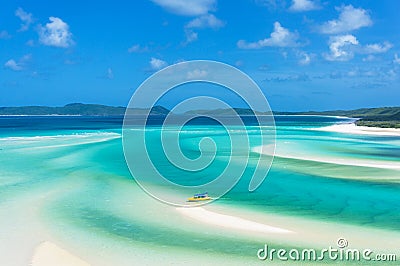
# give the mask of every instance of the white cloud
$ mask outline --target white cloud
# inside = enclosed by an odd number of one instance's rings
[[[384,53],[391,49],[394,46],[389,42],[384,42],[381,44],[378,43],[374,44],[369,44],[364,46],[363,48],[363,52],[369,54],[373,54]]]
[[[186,45],[197,40],[198,38],[198,33],[192,29],[208,28],[217,29],[222,27],[226,24],[215,16],[215,15],[209,13],[216,10],[216,4],[217,0],[155,0],[151,0],[151,1],[172,13],[179,15],[197,17],[187,23],[184,28],[186,39],[181,45]]]
[[[113,79],[114,77],[113,70],[110,68],[107,69],[106,78],[109,79]]]
[[[272,10],[278,9],[281,8],[285,8],[286,4],[286,2],[285,1],[277,0],[255,0],[255,2],[256,4],[264,6]]]
[[[367,62],[375,61],[376,59],[376,57],[375,56],[370,54],[371,55],[367,55],[369,56],[363,58],[362,61]]]
[[[3,30],[1,31],[0,32],[0,39],[7,39],[11,38],[11,36],[7,31]]]
[[[205,78],[208,74],[208,72],[204,70],[196,69],[193,70],[188,72],[187,75],[187,79],[189,80],[193,80]]]
[[[186,29],[185,32],[186,40],[184,44],[185,45],[192,42],[196,41],[198,38],[198,33],[191,30]]]
[[[152,70],[158,70],[162,68],[163,68],[168,65],[167,62],[160,59],[159,59],[152,57],[150,61],[150,66]]]
[[[299,58],[298,64],[303,65],[309,65],[311,63],[311,59],[312,55],[305,52],[299,52],[297,55]]]
[[[393,62],[397,64],[400,64],[400,58],[397,53],[394,55],[394,59]]]
[[[22,21],[21,26],[19,30],[20,31],[24,31],[28,30],[33,21],[33,17],[31,13],[28,13],[24,11],[20,6],[15,12],[15,15]]]
[[[270,34],[270,38],[263,39],[256,42],[251,42],[249,43],[243,40],[238,41],[237,46],[242,49],[258,49],[264,47],[293,47],[298,46],[297,41],[299,37],[297,32],[291,32],[287,29],[281,26],[280,22],[274,22],[274,31]]]
[[[305,73],[301,73],[303,74],[292,74],[276,75],[270,76],[265,79],[264,80],[264,81],[271,82],[298,82],[300,81],[305,82],[310,81],[310,77]]]
[[[130,53],[136,53],[145,52],[149,50],[147,46],[142,47],[141,45],[137,44],[136,44],[132,46],[128,49],[129,54]]]
[[[29,61],[30,59],[31,61],[32,55],[31,54],[27,54],[23,56],[20,60],[21,63],[25,63]]]
[[[175,14],[187,16],[197,16],[206,14],[210,11],[214,11],[216,4],[216,0],[189,0],[191,1],[185,0],[151,0],[151,1],[165,9],[170,12]]]
[[[330,53],[325,55],[325,58],[330,61],[346,61],[352,59],[354,56],[353,47],[359,44],[359,43],[355,36],[348,34],[347,35],[343,35],[330,37],[329,41],[329,45]]]
[[[43,44],[49,46],[53,46],[57,47],[66,48],[74,44],[71,33],[69,30],[69,25],[63,21],[59,18],[55,17],[51,17],[48,19],[52,22],[46,24],[44,27],[40,25],[39,34],[39,41]]]
[[[364,69],[360,68],[355,68],[351,70],[344,74],[348,77],[356,77],[354,78],[365,77],[370,78],[374,77],[383,76],[381,73],[383,69],[382,68],[378,68],[375,67],[371,68]]]
[[[217,18],[212,14],[205,14],[207,15],[203,15],[192,20],[186,25],[186,28],[208,28],[217,29],[222,27],[226,24],[225,23]]]
[[[16,61],[13,59],[8,60],[4,65],[4,67],[10,69],[14,71],[19,71],[23,70],[27,62],[31,59],[31,55],[29,54],[22,56],[18,61]]]
[[[193,19],[186,24],[184,29],[185,33],[186,39],[183,45],[187,45],[189,43],[196,41],[198,38],[198,33],[193,30],[194,29],[210,28],[214,29],[218,29],[224,26],[225,24],[226,23],[220,20],[212,14],[205,14]]]
[[[343,6],[337,9],[340,13],[338,19],[328,21],[319,27],[319,32],[326,34],[335,34],[348,32],[364,27],[371,26],[373,23],[368,12],[361,8],[355,8],[351,5]]]
[[[308,11],[313,10],[320,9],[320,6],[311,0],[292,0],[292,4],[289,8],[290,11],[297,12]]]
[[[23,67],[17,63],[14,59],[11,59],[7,61],[4,65],[4,67],[8,68],[15,71],[19,71],[23,69]]]
[[[384,53],[391,49],[393,46],[391,43],[387,42],[371,44],[365,45],[366,46],[361,45],[355,36],[350,34],[345,34],[347,35],[331,36],[329,40],[329,45],[330,53],[325,55],[325,59],[332,61],[347,61],[353,58],[355,54],[368,54],[367,57],[362,58],[362,61],[367,62],[376,60],[376,57],[372,54],[377,54]]]

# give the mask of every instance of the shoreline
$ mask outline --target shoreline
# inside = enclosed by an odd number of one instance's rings
[[[354,123],[348,123],[344,124],[336,124],[329,126],[318,128],[313,128],[309,130],[332,132],[351,134],[366,135],[387,136],[400,136],[400,129],[392,128],[366,127],[368,126],[358,126]]]
[[[287,114],[289,115],[273,115],[276,116],[288,117],[286,116],[293,117],[325,117],[331,118],[346,119],[357,120],[360,118],[355,118],[343,116],[328,115],[324,115],[306,114],[291,114],[293,115]]]

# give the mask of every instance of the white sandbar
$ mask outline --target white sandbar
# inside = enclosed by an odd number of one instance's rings
[[[176,209],[184,215],[191,218],[208,224],[213,225],[224,227],[232,229],[250,231],[254,232],[269,233],[293,233],[292,231],[252,221],[238,217],[227,215],[209,211],[201,207],[191,207],[187,208],[181,207]]]
[[[54,265],[61,266],[90,266],[90,264],[86,262],[51,242],[44,242],[37,247],[33,256],[31,265],[34,266],[56,266]]]

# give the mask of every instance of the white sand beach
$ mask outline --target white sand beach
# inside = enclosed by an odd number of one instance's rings
[[[352,134],[369,135],[390,136],[400,136],[400,129],[388,128],[369,127],[363,126],[357,126],[357,125],[353,123],[349,123],[347,124],[338,124],[330,126],[320,128],[310,129],[313,130],[322,131],[335,132]]]
[[[330,157],[328,156],[323,157],[319,155],[314,155],[310,152],[304,153],[293,151],[284,151],[278,148],[275,151],[275,157],[300,160],[311,161],[323,163],[342,165],[350,166],[371,167],[376,168],[387,169],[400,170],[400,163],[392,162],[380,162],[375,160],[347,158]],[[271,156],[271,149],[269,145],[259,146],[253,148],[252,151],[257,153],[266,155]]]
[[[55,265],[60,266],[89,266],[90,264],[84,261],[78,257],[74,255],[63,249],[51,242],[43,242],[36,248],[32,259],[31,266],[53,266]]]
[[[207,210],[201,207],[190,207],[186,208],[181,206],[180,208],[176,208],[179,212],[189,217],[194,219],[211,225],[220,226],[232,229],[240,230],[257,232],[262,233],[281,233],[279,234],[293,233],[292,231],[281,228],[268,225],[237,217],[218,213]]]

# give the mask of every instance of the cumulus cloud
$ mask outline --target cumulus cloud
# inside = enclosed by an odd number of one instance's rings
[[[186,41],[182,44],[185,45],[192,42],[196,41],[198,38],[198,33],[193,31],[194,30],[186,29],[185,30]]]
[[[264,47],[293,47],[298,46],[297,41],[299,37],[297,32],[291,32],[287,29],[281,26],[280,22],[274,22],[274,31],[270,35],[270,37],[256,42],[251,42],[249,43],[243,40],[238,40],[237,46],[242,49],[258,49]]]
[[[150,0],[168,11],[175,14],[184,16],[188,16],[197,17],[185,24],[184,30],[186,39],[181,45],[186,45],[197,40],[198,38],[198,33],[192,29],[197,29],[208,28],[217,29],[222,27],[226,24],[214,15],[210,13],[216,10],[216,0],[189,0],[191,1],[183,0]]]
[[[27,54],[22,57],[17,61],[13,59],[8,60],[4,65],[5,68],[15,71],[19,71],[23,70],[28,61],[31,59],[31,55],[29,54]]]
[[[186,28],[208,28],[217,29],[222,27],[226,24],[225,23],[217,18],[212,14],[205,14],[207,15],[203,15],[192,20],[186,25]]]
[[[151,0],[151,1],[165,9],[170,12],[178,15],[189,16],[197,16],[206,14],[211,11],[215,11],[216,0],[193,0],[189,1],[185,0]]]
[[[384,53],[391,49],[394,46],[389,42],[382,42],[384,43],[369,44],[364,46],[363,48],[363,52],[369,54],[373,54]]]
[[[198,38],[198,33],[192,29],[196,29],[211,28],[216,30],[224,26],[225,26],[225,22],[222,21],[218,19],[215,15],[211,14],[205,14],[193,19],[186,24],[185,27],[184,32],[185,30],[186,41],[182,44],[184,45],[196,41]]]
[[[319,27],[319,32],[326,34],[335,34],[349,32],[363,27],[367,27],[372,25],[373,23],[368,12],[361,8],[355,8],[351,5],[343,6],[336,9],[339,11],[339,18],[335,20],[331,20],[326,22]]]
[[[22,22],[20,27],[19,31],[24,31],[28,30],[30,26],[33,22],[33,17],[31,13],[28,13],[24,11],[20,6],[15,12],[15,14],[21,21]]]
[[[0,32],[0,39],[7,39],[11,38],[11,36],[7,31],[3,30],[1,31]]]
[[[300,65],[309,65],[311,63],[311,59],[312,55],[302,51],[297,53],[297,57],[299,58],[298,63]]]
[[[4,65],[4,67],[5,67],[12,70],[17,71],[19,71],[23,69],[23,67],[17,63],[14,59],[11,59],[7,61]]]
[[[158,70],[167,66],[168,64],[167,62],[160,59],[159,59],[152,57],[150,61],[150,66],[152,70]]]
[[[283,8],[285,8],[286,3],[284,2],[286,1],[276,0],[255,0],[255,3],[259,5],[264,6],[272,10]]]
[[[290,11],[296,12],[309,11],[313,10],[320,9],[320,6],[316,3],[311,0],[293,0],[292,3],[292,4],[289,8]]]
[[[129,54],[130,53],[134,53],[147,52],[149,50],[147,46],[144,46],[144,47],[138,44],[136,44],[132,46],[128,49]]]
[[[325,59],[332,61],[346,61],[352,59],[354,56],[354,54],[367,54],[368,56],[361,59],[365,62],[374,60],[377,58],[372,54],[379,54],[384,53],[390,50],[393,46],[391,43],[387,42],[371,44],[364,45],[360,44],[356,37],[350,34],[345,34],[347,35],[331,36],[328,43],[329,45],[330,53],[325,55]]]
[[[63,21],[59,18],[55,17],[49,17],[50,22],[44,26],[40,26],[39,31],[39,39],[40,43],[48,46],[52,46],[64,48],[67,48],[74,44],[72,38],[72,34],[69,30],[69,25]]]
[[[354,52],[353,50],[354,46],[358,45],[359,43],[355,36],[348,34],[346,35],[342,35],[330,37],[329,41],[329,45],[330,53],[325,55],[325,58],[330,61],[346,61],[352,59],[354,56]]]

